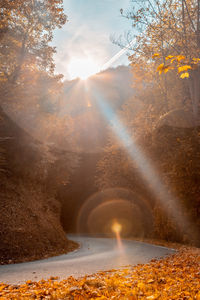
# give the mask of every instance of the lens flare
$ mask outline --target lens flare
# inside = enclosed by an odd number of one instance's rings
[[[108,236],[113,236],[112,226],[116,220],[122,227],[120,235],[127,238],[131,234],[142,237],[144,235],[144,231],[150,233],[152,232],[153,228],[152,226],[153,222],[152,213],[151,209],[143,198],[135,192],[128,189],[122,188],[108,188],[100,191],[90,196],[89,198],[85,200],[80,208],[77,218],[77,233],[84,233],[88,232],[91,234],[102,234]]]
[[[168,190],[163,182],[162,182],[160,174],[159,174],[149,158],[145,154],[141,148],[136,142],[133,132],[129,132],[129,131],[123,124],[119,117],[112,108],[107,102],[104,96],[99,92],[98,88],[93,85],[93,96],[100,110],[111,125],[113,131],[118,139],[120,143],[126,151],[132,161],[137,167],[141,174],[146,184],[151,190],[154,195],[160,202],[161,206],[165,211],[169,217],[176,222],[177,227],[182,235],[184,232],[188,232],[192,238],[196,239],[197,235],[196,229],[190,221],[186,216],[185,211],[179,200]]]
[[[120,234],[122,229],[122,225],[116,221],[114,221],[112,225],[112,230],[115,234],[116,236],[118,248],[121,253],[123,251],[123,247]]]
[[[118,233],[119,235],[122,229],[121,223],[120,225],[118,222],[114,222],[112,226],[112,231],[117,235]]]

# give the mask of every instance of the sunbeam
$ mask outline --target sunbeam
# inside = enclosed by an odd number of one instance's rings
[[[162,207],[167,213],[176,223],[179,229],[183,233],[186,229],[191,231],[191,233],[195,231],[191,223],[186,219],[183,207],[178,203],[178,199],[171,194],[164,185],[161,181],[158,172],[155,168],[150,160],[146,157],[141,148],[141,147],[136,144],[133,133],[131,137],[131,135],[128,131],[123,125],[120,119],[114,112],[107,102],[103,95],[99,93],[98,89],[93,85],[91,91],[88,83],[87,87],[88,91],[93,95],[93,97],[104,116],[110,123],[114,132],[118,139],[122,144],[129,156],[136,165],[146,183],[151,189],[155,197],[159,200]]]

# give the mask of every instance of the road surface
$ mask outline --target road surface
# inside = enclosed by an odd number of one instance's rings
[[[97,238],[85,236],[81,236],[69,235],[70,239],[80,243],[80,249],[77,250],[68,254],[37,261],[0,266],[0,282],[15,284],[23,283],[27,280],[37,281],[41,279],[47,279],[52,276],[57,276],[61,279],[67,278],[69,276],[79,277],[86,274],[91,274],[101,270],[105,270],[114,269],[129,265],[135,265],[139,263],[146,263],[155,258],[160,258],[174,252],[174,250],[159,246],[133,241],[123,240],[121,250],[117,247],[117,243],[115,239],[103,238]]]

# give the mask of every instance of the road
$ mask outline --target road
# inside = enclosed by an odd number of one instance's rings
[[[134,241],[122,240],[122,250],[118,249],[117,244],[115,239],[103,238],[97,238],[85,236],[80,236],[70,235],[69,238],[81,244],[79,249],[68,254],[37,261],[0,266],[0,282],[3,282],[13,284],[18,284],[23,283],[27,280],[37,281],[41,279],[47,279],[51,276],[57,276],[61,279],[67,278],[69,276],[79,277],[86,274],[91,274],[101,270],[105,270],[114,269],[129,265],[135,265],[139,263],[146,263],[155,258],[160,258],[174,252],[174,250],[159,246]]]

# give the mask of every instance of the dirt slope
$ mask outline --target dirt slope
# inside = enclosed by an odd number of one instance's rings
[[[4,172],[0,172],[0,264],[31,260],[68,252],[77,247],[77,244],[68,240],[60,224],[60,204],[48,190],[47,186],[45,186],[40,172],[37,172],[38,166],[42,159],[41,154],[39,150],[40,144],[19,127],[1,111],[0,114],[1,118],[0,125],[0,145],[5,164],[2,168]]]

